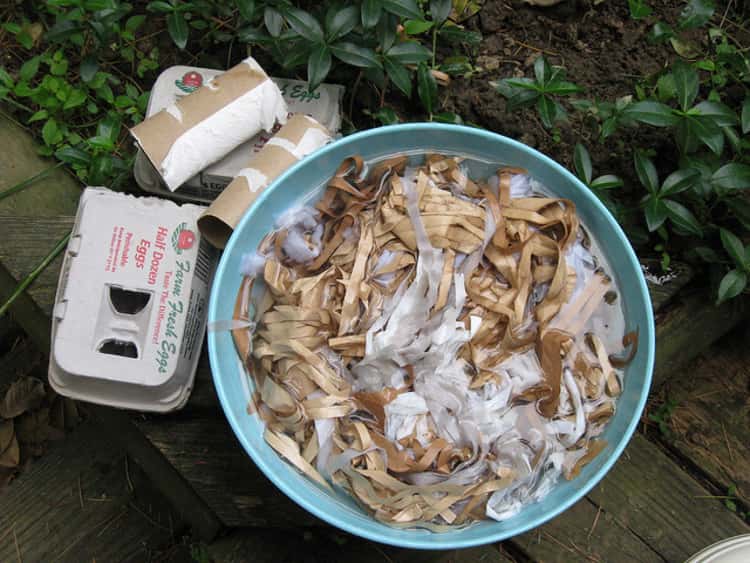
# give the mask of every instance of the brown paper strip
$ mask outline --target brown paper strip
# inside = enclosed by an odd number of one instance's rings
[[[260,185],[251,185],[247,177],[242,175],[237,176],[198,219],[198,226],[205,239],[218,248],[224,248],[234,229],[243,215],[271,182],[298,160],[297,156],[281,145],[273,143],[273,139],[287,141],[296,147],[308,131],[316,129],[324,133],[326,138],[330,139],[328,132],[323,126],[308,116],[296,113],[259,152],[248,156],[247,168],[258,172],[258,179],[265,177]]]

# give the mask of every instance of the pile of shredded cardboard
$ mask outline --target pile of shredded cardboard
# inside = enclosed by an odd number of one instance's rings
[[[612,281],[598,266],[572,202],[540,195],[524,170],[502,169],[485,183],[471,180],[457,158],[430,154],[419,167],[408,166],[406,157],[384,161],[367,170],[356,156],[344,161],[315,207],[297,207],[284,214],[257,250],[243,257],[243,282],[237,297],[233,337],[256,388],[252,409],[265,421],[265,439],[283,457],[323,487],[342,486],[381,521],[397,526],[439,530],[485,518],[504,520],[547,493],[561,474],[570,480],[607,445],[598,437],[614,411],[621,384],[622,351],[607,350],[591,319],[605,312],[621,315]],[[637,339],[632,333],[621,342],[633,355]]]

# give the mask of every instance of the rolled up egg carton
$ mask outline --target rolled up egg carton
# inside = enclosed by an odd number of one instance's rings
[[[286,124],[288,109],[280,90],[251,56],[244,61],[131,129],[131,133],[169,189],[173,191],[197,173],[214,163],[263,130],[271,131],[276,123]]]

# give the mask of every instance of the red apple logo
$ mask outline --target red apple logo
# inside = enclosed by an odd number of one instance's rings
[[[202,75],[195,71],[191,71],[184,74],[182,78],[175,81],[176,86],[186,93],[191,93],[203,85],[203,79]]]
[[[182,250],[186,250],[191,248],[194,244],[195,240],[195,235],[193,231],[188,229],[180,232],[178,239],[178,248]]]

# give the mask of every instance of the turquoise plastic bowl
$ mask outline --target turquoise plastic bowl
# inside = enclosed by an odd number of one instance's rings
[[[561,480],[542,502],[527,505],[519,514],[504,522],[484,521],[464,529],[440,533],[392,528],[375,520],[342,491],[328,492],[305,477],[273,451],[263,440],[263,427],[257,415],[248,415],[246,410],[250,394],[248,378],[242,373],[230,332],[209,332],[208,339],[210,362],[215,386],[224,411],[239,441],[256,464],[275,485],[294,501],[319,518],[348,532],[376,541],[408,548],[435,549],[463,548],[500,541],[527,531],[556,516],[579,500],[602,479],[623,451],[638,422],[649,391],[655,352],[655,333],[650,297],[637,259],[619,225],[597,198],[569,171],[541,153],[514,140],[483,130],[461,126],[427,123],[414,123],[378,128],[354,134],[331,144],[295,165],[280,177],[262,194],[240,222],[228,243],[219,264],[211,293],[208,313],[210,322],[230,319],[241,278],[239,270],[242,253],[252,250],[273,227],[274,219],[292,203],[318,193],[345,157],[357,154],[369,160],[407,153],[415,154],[432,151],[465,156],[476,160],[522,167],[561,197],[573,200],[584,223],[605,252],[619,287],[628,330],[639,329],[639,347],[633,362],[626,368],[623,393],[619,399],[616,413],[602,435],[609,445],[572,481]]]

